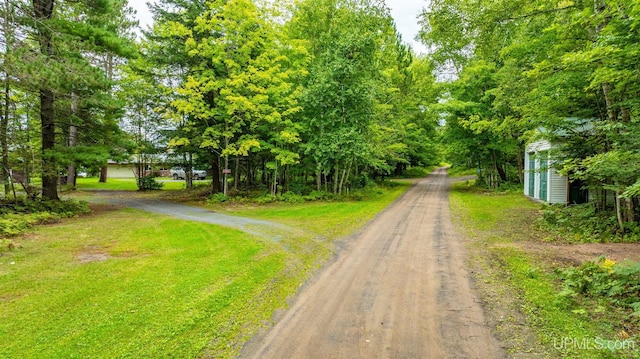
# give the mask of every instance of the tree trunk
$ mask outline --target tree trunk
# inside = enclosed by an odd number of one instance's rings
[[[192,169],[193,165],[192,160],[192,156],[191,152],[187,153],[189,154],[185,153],[183,158],[186,165],[184,169],[186,188],[190,190],[194,188],[193,181],[193,173]]]
[[[497,157],[497,153],[494,149],[494,151],[492,151],[493,157],[494,167],[498,174],[502,182],[506,182],[507,180],[506,173],[504,170],[504,168],[498,164]]]
[[[239,170],[240,166],[240,158],[238,155],[236,158],[235,164],[234,183],[234,189],[237,193],[238,189],[238,184],[240,180]]]
[[[215,154],[214,153],[213,158],[211,165],[212,167],[212,183],[211,190],[212,194],[219,193],[221,192],[220,181],[220,174],[219,157]]]
[[[345,182],[348,182],[348,178],[350,174],[353,161],[350,161],[349,165],[348,165],[347,169],[344,169],[340,180],[339,189],[339,193],[342,194]]]
[[[68,171],[66,184],[72,186],[71,189],[74,190],[76,189],[76,170],[74,160],[68,165]],[[68,147],[72,148],[76,147],[77,129],[75,125],[71,124],[69,127],[69,136]],[[76,93],[72,91],[71,96],[71,111],[74,117],[78,115],[78,97]]]
[[[616,212],[617,218],[620,230],[623,231],[624,229],[624,223],[622,215],[621,200],[619,191],[615,191],[616,197],[615,195]]]
[[[319,192],[321,191],[322,181],[322,176],[321,178],[322,171],[322,167],[320,163],[321,162],[317,162],[316,169],[316,181],[317,191]]]
[[[224,171],[223,178],[223,192],[225,196],[227,195],[228,181],[228,175],[227,171],[229,168],[229,158],[227,154],[225,157]],[[227,145],[228,147],[228,143],[227,141]]]
[[[55,143],[54,103],[54,96],[51,90],[44,89],[40,91],[40,110],[42,133],[42,194],[44,198],[51,200],[59,200],[57,188],[58,180],[57,167],[55,157],[52,153],[54,151]]]
[[[99,178],[99,182],[101,183],[105,183],[107,182],[108,174],[108,166],[106,165],[100,168]]]
[[[517,154],[517,166],[519,183],[522,184],[524,183],[524,161],[523,157],[524,152],[522,147],[518,145]]]
[[[635,215],[634,210],[633,199],[632,198],[628,198],[624,200],[626,205],[626,222],[629,223],[633,223],[635,220]]]
[[[113,73],[114,63],[112,54],[107,54],[106,63],[105,62],[105,67],[107,78],[109,81],[113,81],[114,75],[113,77]],[[108,174],[108,162],[107,164],[101,167],[100,169],[99,178],[99,182],[101,183],[105,183],[107,182]],[[112,92],[111,88],[110,90],[109,89],[110,93]]]
[[[601,83],[601,87],[605,101],[606,105],[607,117],[610,121],[616,121],[617,117],[617,112],[615,106],[615,102],[611,95],[612,89],[612,85],[608,83]],[[597,16],[603,14],[607,7],[606,0],[594,0],[594,14]],[[597,41],[603,29],[608,25],[609,19],[607,16],[603,16],[601,21],[596,26],[596,30],[595,35],[596,37],[594,41]]]
[[[57,166],[52,152],[55,145],[55,125],[54,102],[54,94],[52,90],[41,86],[39,91],[40,95],[40,108],[42,147],[42,196],[47,199],[52,200],[59,200],[57,188],[58,182]],[[39,23],[40,28],[38,31],[40,50],[45,57],[51,58],[53,54],[52,37],[47,28],[42,25],[52,18],[54,5],[54,0],[33,0],[33,5],[35,18]]]
[[[9,162],[8,137],[8,122],[10,111],[9,112],[10,104],[10,88],[8,79],[8,75],[5,74],[5,91],[4,112],[0,121],[0,143],[2,160],[1,163],[2,168],[0,170],[0,180],[4,185],[4,193],[5,197],[8,197],[11,189],[10,183]]]
[[[10,111],[10,90],[9,77],[8,73],[5,73],[4,94],[4,110],[1,118],[0,119],[0,143],[2,162],[1,160],[0,180],[4,185],[4,192],[5,198],[9,196],[11,189],[9,167],[8,133],[8,126]],[[8,0],[5,3],[4,31],[5,45],[5,53],[9,53],[12,44],[10,31],[11,27],[9,24],[9,15],[10,9]],[[5,59],[5,68],[7,68],[6,63],[8,56]]]
[[[271,187],[271,194],[272,196],[276,196],[277,195],[278,175],[278,165],[276,160],[275,164],[275,168],[273,176],[273,181]]]
[[[338,193],[339,167],[337,165],[334,171],[333,186],[333,193],[336,194]]]

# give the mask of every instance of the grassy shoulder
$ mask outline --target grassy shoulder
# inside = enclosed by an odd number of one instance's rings
[[[578,358],[637,358],[638,353],[631,348],[631,344],[639,345],[633,338],[634,333],[624,333],[618,312],[603,309],[596,315],[586,315],[582,304],[574,297],[566,295],[561,278],[557,273],[558,269],[568,266],[568,263],[558,263],[544,253],[527,250],[529,244],[541,241],[549,236],[533,224],[541,207],[516,193],[491,193],[476,189],[468,182],[454,185],[451,194],[451,207],[456,221],[461,224],[470,239],[468,243],[471,264],[475,268],[478,286],[490,312],[497,333],[506,345],[509,353],[516,357],[534,353],[547,357]],[[609,350],[609,346],[626,345],[622,350]],[[525,329],[531,328],[533,333]]]
[[[374,190],[365,196],[354,199],[327,201],[319,201],[299,203],[276,203],[260,205],[247,205],[216,207],[228,213],[235,215],[268,220],[299,228],[310,234],[331,240],[349,235],[375,217],[375,215],[384,209],[407,190],[411,184],[404,181],[396,181],[394,185]]]
[[[300,229],[299,234],[275,242],[254,237],[239,231],[218,226],[175,219],[160,215],[125,209],[104,209],[91,215],[65,220],[55,225],[36,227],[22,236],[13,238],[16,247],[0,256],[0,299],[3,309],[0,313],[0,357],[234,357],[248,338],[270,321],[274,311],[286,307],[287,300],[318,266],[331,255],[333,239],[355,232],[405,191],[409,185],[398,185],[362,201],[297,203],[278,203],[233,211],[244,216],[275,220]]]

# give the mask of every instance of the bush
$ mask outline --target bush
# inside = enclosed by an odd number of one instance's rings
[[[163,183],[159,182],[152,176],[143,176],[145,177],[138,178],[137,181],[137,186],[140,191],[153,190],[161,190],[164,185]]]
[[[222,193],[214,193],[216,194],[212,194],[208,199],[208,202],[212,204],[222,203],[227,201],[228,199],[229,198]]]
[[[312,191],[312,187],[304,183],[294,182],[289,185],[289,192],[292,192],[297,194],[304,195],[308,194]]]
[[[41,199],[34,200],[28,200],[4,202],[0,202],[0,215],[7,214],[26,214],[42,212],[49,212],[58,214],[64,217],[69,217],[78,214],[85,213],[89,213],[90,211],[86,202],[81,202],[72,200],[64,201],[52,201]]]
[[[286,203],[301,203],[305,201],[305,198],[302,196],[293,192],[287,192],[279,196],[278,195],[278,200],[279,200]]]
[[[604,211],[598,212],[592,204],[582,204],[567,207],[560,205],[553,205],[545,206],[541,211],[541,215],[538,219],[538,224],[544,229],[554,232],[560,236],[565,238],[570,242],[602,242],[606,241],[621,242],[626,242],[637,241],[640,237],[640,230],[635,224],[631,224],[625,228],[624,232],[619,230],[615,214]]]
[[[632,317],[640,318],[640,262],[627,262],[617,263],[602,256],[597,262],[587,262],[578,267],[573,267],[558,271],[559,275],[564,282],[563,295],[573,297],[581,296],[604,300],[613,306],[625,308],[630,311]]]
[[[270,194],[266,194],[266,195],[259,197],[258,197],[254,199],[255,203],[260,204],[264,204],[276,202],[278,198],[277,197]]]
[[[37,199],[12,202],[4,202],[0,203],[0,237],[6,237],[18,235],[34,225],[38,225],[58,222],[62,218],[72,217],[76,215],[90,212],[86,202],[71,201],[52,201]]]
[[[315,191],[315,190],[302,198],[306,201],[319,201],[317,200],[331,201],[337,199],[337,195],[334,194],[330,192],[320,191]]]
[[[61,217],[60,215],[47,212],[39,212],[41,213],[25,214],[7,214],[0,218],[0,236],[5,237],[18,235],[34,225],[40,225],[44,224],[55,223],[59,221]]]
[[[376,185],[375,181],[369,177],[367,173],[364,172],[354,179],[353,183],[352,188],[357,189],[361,189],[366,188],[375,187]]]

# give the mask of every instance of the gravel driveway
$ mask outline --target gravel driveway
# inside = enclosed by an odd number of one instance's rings
[[[90,202],[108,204],[137,209],[149,212],[158,213],[181,219],[199,222],[214,224],[238,229],[249,234],[277,241],[281,240],[283,235],[295,232],[292,228],[284,225],[268,221],[247,218],[234,216],[213,212],[203,208],[154,199],[137,198],[119,195],[111,192],[103,191],[95,191],[96,195],[88,200]]]

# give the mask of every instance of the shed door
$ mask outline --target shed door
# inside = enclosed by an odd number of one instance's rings
[[[544,201],[548,201],[547,195],[548,183],[548,163],[547,154],[548,153],[544,152],[540,154],[540,182],[539,195],[539,199]]]
[[[535,166],[535,154],[530,152],[529,157],[529,161],[528,168],[529,172],[528,189],[527,194],[532,197],[535,196],[535,179],[536,175]]]

